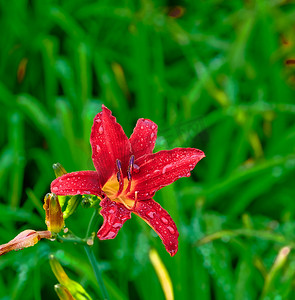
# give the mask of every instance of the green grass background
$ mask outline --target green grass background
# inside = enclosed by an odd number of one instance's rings
[[[164,299],[164,295],[148,255],[152,247],[157,250],[172,279],[175,299],[219,300],[276,299],[295,299],[295,192],[295,93],[294,67],[286,64],[286,59],[295,59],[295,1],[266,0],[230,1],[212,0],[196,1],[68,0],[63,1],[35,0],[0,1],[0,240],[0,244],[7,242],[23,229],[45,230],[43,200],[54,177],[51,164],[60,161],[68,171],[93,169],[89,139],[92,122],[102,103],[111,109],[127,135],[131,134],[137,119],[142,117],[151,119],[159,125],[158,140],[155,151],[177,147],[195,147],[205,151],[206,157],[197,166],[190,178],[181,179],[158,192],[155,198],[174,218],[180,233],[178,254],[172,259],[166,252],[160,240],[145,223],[134,215],[125,225],[114,240],[95,242],[94,249],[111,299]],[[71,278],[81,283],[94,299],[100,299],[100,291],[83,247],[78,245],[41,241],[34,247],[0,257],[0,299],[58,299],[53,288],[56,281],[49,266],[48,255],[54,253]],[[79,208],[65,223],[79,236],[84,237],[93,209]],[[169,11],[176,5],[181,5],[185,13],[179,18],[169,17]],[[281,249],[289,246],[292,252],[274,263]],[[103,217],[98,216],[99,226]]]

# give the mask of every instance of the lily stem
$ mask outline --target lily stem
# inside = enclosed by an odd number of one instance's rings
[[[97,281],[99,286],[104,300],[109,300],[108,292],[107,291],[102,278],[100,269],[91,247],[89,246],[84,246],[86,253],[90,262],[95,275]]]
[[[97,262],[96,258],[94,254],[91,246],[85,245],[84,248],[90,262],[102,294],[104,300],[109,300],[109,296],[106,288],[102,278],[101,271]],[[90,234],[95,222],[96,222],[97,210],[95,209],[90,220],[87,230],[86,236],[87,238]]]

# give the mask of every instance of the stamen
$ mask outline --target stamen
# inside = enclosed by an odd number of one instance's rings
[[[120,171],[121,167],[121,161],[117,159],[116,158],[116,163],[118,171]]]
[[[131,185],[132,175],[134,163],[134,156],[133,154],[130,158],[127,172],[127,178],[129,182],[128,181],[128,185],[125,191],[125,193],[129,193],[130,191]]]
[[[119,161],[117,158],[116,163],[118,171],[117,174],[117,178],[119,182],[119,189],[116,196],[118,197],[122,192],[123,191],[124,183],[124,179],[122,171],[120,159]]]
[[[131,155],[129,162],[129,167],[130,165],[133,169],[134,161],[134,155]]]
[[[120,182],[121,178],[119,170],[117,173],[117,181]]]
[[[132,177],[129,170],[127,172],[127,178],[129,182],[132,178]]]
[[[135,191],[135,201],[133,206],[131,210],[134,210],[136,207],[138,199],[137,200],[138,191]]]

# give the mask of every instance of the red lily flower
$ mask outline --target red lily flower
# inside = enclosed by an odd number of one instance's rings
[[[178,249],[178,231],[174,222],[168,213],[156,202],[152,198],[156,191],[182,177],[189,177],[196,164],[205,156],[201,150],[190,148],[177,148],[167,151],[161,151],[153,154],[157,133],[157,124],[147,119],[139,119],[129,140],[122,129],[110,111],[103,104],[102,111],[95,116],[90,139],[92,150],[92,158],[96,171],[80,171],[66,174],[54,180],[51,185],[51,192],[60,195],[93,194],[102,198],[100,204],[102,208],[101,214],[105,220],[97,235],[100,240],[115,238],[119,230],[123,225],[125,221],[131,218],[131,211],[139,216],[145,221],[157,232],[170,255],[175,255]]]

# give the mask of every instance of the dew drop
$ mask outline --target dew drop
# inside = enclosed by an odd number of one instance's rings
[[[156,214],[155,211],[150,211],[146,213],[147,216],[153,219],[155,214]]]
[[[155,125],[151,125],[153,126],[150,128],[155,129]]]
[[[91,192],[89,191],[84,191],[84,194],[91,194]]]
[[[121,228],[122,226],[122,224],[117,222],[118,223],[114,223],[112,226],[112,227],[118,229],[116,228]]]
[[[55,193],[59,190],[58,189],[57,187],[53,187],[52,190],[53,193]]]
[[[174,235],[175,231],[171,226],[167,226],[167,228],[172,235],[173,233]]]
[[[142,131],[144,128],[142,125],[141,127]]]
[[[115,213],[115,210],[114,209],[110,209],[109,212],[111,214]]]
[[[191,175],[189,171],[186,175],[187,177],[191,177],[189,176]]]
[[[99,119],[94,120],[98,123],[101,123],[101,120]]]
[[[155,135],[154,133],[151,133],[151,138],[152,140]]]
[[[99,133],[102,134],[103,132],[103,126],[100,126],[99,129]]]
[[[168,220],[166,218],[162,217],[161,216],[161,220],[164,224],[168,224]]]
[[[110,231],[106,236],[105,234],[104,239],[111,239],[115,237],[116,236],[116,232],[112,231]]]
[[[96,148],[97,152],[101,150],[99,149],[101,149],[99,145],[96,145]]]

